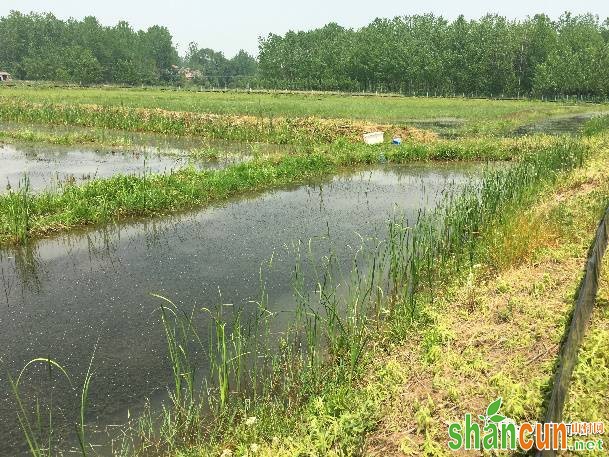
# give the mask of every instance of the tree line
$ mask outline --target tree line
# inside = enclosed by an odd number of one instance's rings
[[[224,85],[234,80],[236,75],[246,74],[252,77],[256,72],[257,64],[255,59],[242,51],[232,59],[225,58],[222,53],[207,49],[200,49],[192,42],[185,57],[180,57],[173,41],[172,35],[166,27],[156,25],[144,30],[134,30],[127,22],[122,21],[113,26],[104,26],[93,16],[78,20],[61,20],[50,14],[24,14],[14,11],[0,19],[0,71],[9,71],[16,79],[60,81],[82,84],[111,83],[133,85],[182,84],[186,82],[184,68],[188,67],[196,77],[191,78],[193,83],[204,85]]]
[[[500,95],[537,94],[556,94],[609,95],[609,19],[602,22],[594,15],[572,15],[566,12],[556,22],[542,14],[522,20],[510,20],[497,15],[488,15],[478,20],[466,20],[462,15],[452,22],[432,14],[398,17],[391,19],[377,19],[365,27],[355,30],[331,23],[321,28],[304,32],[289,32],[282,36],[271,34],[259,41],[259,76],[267,85],[278,88],[365,91],[390,91],[408,93]]]
[[[127,22],[121,22],[111,27],[102,26],[95,17],[87,17],[82,20],[60,20],[50,14],[23,14],[12,11],[8,16],[0,18],[0,68],[7,70],[19,79],[64,81],[87,84],[105,82],[128,84],[151,84],[171,80],[171,68],[178,60],[178,53],[173,45],[171,35],[165,27],[154,26],[144,31],[134,31]]]
[[[476,20],[468,20],[461,16],[452,21],[430,14],[378,19],[359,29],[346,28],[334,23],[309,31],[289,32],[282,36],[273,34],[259,39],[258,60],[243,51],[229,59],[220,52],[191,43],[184,55],[180,57],[168,28],[154,25],[146,30],[135,30],[124,20],[113,26],[103,26],[95,17],[61,20],[50,14],[12,12],[0,20],[0,70],[9,71],[18,79],[66,81],[83,84],[108,83],[135,85],[144,84],[195,84],[207,87],[243,87],[316,90],[377,91],[438,95],[551,95],[555,94],[609,96],[609,19],[601,22],[597,16],[564,14],[555,21],[542,14],[522,20],[512,20],[496,15],[488,15]]]

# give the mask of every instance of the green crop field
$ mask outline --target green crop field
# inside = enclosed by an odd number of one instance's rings
[[[255,116],[345,118],[393,124],[432,124],[436,122],[453,123],[456,128],[468,130],[476,127],[485,126],[492,131],[517,126],[549,117],[607,110],[607,105],[594,105],[581,103],[545,102],[534,100],[499,100],[452,98],[381,96],[368,95],[364,96],[312,93],[214,92],[200,92],[180,90],[100,88],[35,88],[33,87],[0,87],[0,99],[22,100],[37,103],[92,104],[145,108],[158,108],[167,110],[204,113],[250,115]]]

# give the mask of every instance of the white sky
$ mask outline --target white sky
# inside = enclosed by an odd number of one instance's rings
[[[489,12],[496,13],[512,18],[520,18],[542,12],[555,19],[566,10],[576,13],[590,12],[599,15],[602,21],[609,16],[609,0],[547,0],[543,1],[521,0],[494,3],[481,0],[468,0],[461,2],[453,0],[429,0],[422,2],[390,0],[363,1],[359,0],[310,0],[293,2],[277,0],[234,0],[230,1],[148,0],[0,0],[0,16],[6,15],[11,10],[45,12],[51,12],[63,19],[95,15],[104,25],[111,25],[120,20],[126,20],[136,29],[158,24],[168,27],[182,52],[190,42],[195,40],[200,46],[220,50],[230,57],[242,48],[256,55],[258,37],[273,32],[281,35],[289,30],[305,30],[321,26],[332,21],[348,27],[361,27],[377,17],[387,17],[432,12],[451,20],[463,13],[468,18],[477,18]]]

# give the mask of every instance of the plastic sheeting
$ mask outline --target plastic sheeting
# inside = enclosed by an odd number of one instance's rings
[[[597,293],[603,256],[606,250],[609,238],[609,207],[608,207],[598,227],[594,241],[589,251],[584,276],[580,284],[571,322],[566,339],[561,349],[557,370],[555,374],[552,391],[546,414],[546,422],[561,422],[566,398],[573,371],[577,360],[578,350],[584,337],[585,331],[593,310]],[[538,456],[548,457],[556,455],[556,451],[539,451]]]

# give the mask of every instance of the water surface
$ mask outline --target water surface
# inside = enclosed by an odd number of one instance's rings
[[[11,189],[16,190],[24,186],[24,177],[27,176],[30,189],[35,192],[45,189],[50,190],[56,189],[67,183],[81,184],[93,179],[108,178],[118,174],[139,176],[152,173],[169,173],[190,166],[200,169],[207,168],[220,168],[247,158],[238,156],[218,158],[213,160],[193,159],[185,150],[180,154],[171,155],[156,153],[145,150],[128,150],[105,148],[101,149],[82,146],[63,146],[32,144],[0,144],[0,193],[7,192]]]
[[[90,391],[89,421],[99,427],[126,422],[129,413],[138,412],[147,398],[161,398],[171,378],[166,356],[166,348],[157,310],[160,302],[149,294],[158,293],[171,299],[181,306],[202,308],[222,303],[247,305],[260,297],[260,267],[272,256],[272,267],[264,267],[264,279],[271,309],[283,313],[282,322],[290,322],[293,313],[292,276],[296,261],[293,246],[300,241],[311,244],[313,257],[318,259],[333,250],[339,263],[348,266],[362,239],[384,238],[388,219],[399,213],[413,220],[420,209],[433,207],[447,189],[463,184],[480,173],[482,165],[435,164],[377,168],[344,174],[323,180],[231,201],[223,205],[173,217],[132,222],[34,242],[24,248],[0,251],[0,355],[3,365],[0,375],[0,383],[6,386],[6,370],[14,374],[28,361],[36,357],[50,357],[63,364],[80,384],[95,346],[94,378]],[[77,393],[66,388],[66,383],[56,374],[51,382],[46,369],[29,370],[25,377],[24,395],[30,400],[36,392],[61,409],[56,423],[68,422],[76,417]],[[24,443],[15,419],[15,406],[6,387],[0,393],[0,455],[15,455]]]
[[[583,113],[553,116],[537,122],[519,127],[515,132],[516,137],[531,134],[564,135],[576,135],[580,133],[587,121],[600,114],[599,112],[589,112]]]

